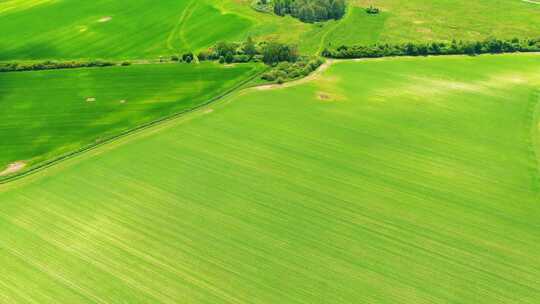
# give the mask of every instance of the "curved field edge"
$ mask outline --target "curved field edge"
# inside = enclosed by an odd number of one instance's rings
[[[397,303],[537,303],[540,297],[538,280],[539,266],[538,204],[530,183],[530,92],[540,84],[534,70],[540,68],[530,54],[450,58],[405,58],[336,63],[315,81],[278,90],[241,91],[213,105],[214,112],[198,111],[107,145],[16,183],[8,184],[0,194],[0,260],[3,264],[1,289],[8,302],[51,302],[48,292],[69,303],[102,302],[174,303],[181,299],[197,303],[354,303],[358,302]],[[30,283],[36,285],[20,299],[20,287]]]
[[[0,184],[5,184],[33,174],[40,171],[76,156],[104,145],[109,144],[117,140],[125,137],[129,135],[152,127],[157,125],[177,118],[205,107],[227,96],[258,78],[266,70],[262,68],[256,69],[254,65],[254,70],[249,77],[240,80],[235,84],[221,93],[191,107],[177,112],[154,119],[148,122],[137,125],[134,127],[117,133],[117,134],[102,138],[69,152],[35,163],[28,164],[21,162],[23,165],[19,171],[4,176],[0,176]]]

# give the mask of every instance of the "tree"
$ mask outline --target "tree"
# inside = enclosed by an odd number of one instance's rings
[[[182,55],[182,60],[187,63],[191,63],[193,61],[194,57],[193,53],[190,52]]]
[[[293,62],[298,59],[298,52],[297,47],[279,43],[273,42],[265,45],[263,49],[263,60],[266,64],[273,65],[279,62],[286,61]]]
[[[244,44],[242,49],[244,54],[248,56],[249,56],[250,59],[257,54],[257,50],[255,44],[252,39],[251,37],[248,37],[246,42]]]

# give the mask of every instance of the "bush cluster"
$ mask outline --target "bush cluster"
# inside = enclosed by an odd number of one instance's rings
[[[244,43],[224,42],[219,42],[213,47],[198,54],[199,61],[212,60],[210,61],[217,60],[221,63],[234,63],[257,62],[263,62],[269,65],[273,65],[284,61],[293,62],[297,60],[299,56],[296,46],[274,42],[263,42],[255,43],[250,37]]]
[[[112,62],[102,61],[94,61],[84,62],[74,61],[66,62],[44,61],[46,62],[32,63],[10,63],[0,64],[0,72],[32,71],[41,70],[66,69],[76,68],[91,67],[103,67],[112,66],[116,64]]]
[[[252,2],[251,7],[255,10],[259,12],[266,13],[272,13],[273,11],[273,6],[271,0],[256,0]]]
[[[376,7],[372,6],[369,6],[371,7],[366,8],[366,13],[371,14],[378,14],[380,13],[380,9]]]
[[[330,58],[369,58],[391,56],[416,56],[439,55],[454,55],[461,54],[474,55],[491,53],[538,52],[540,51],[540,38],[536,39],[521,39],[501,40],[492,38],[482,41],[473,42],[465,41],[458,41],[454,40],[449,43],[444,42],[422,43],[390,44],[359,45],[349,46],[341,46],[335,49],[326,49],[322,52],[322,56]]]
[[[323,64],[323,60],[320,58],[301,58],[295,62],[282,62],[278,64],[272,69],[262,75],[261,79],[268,81],[280,83],[290,80],[307,76],[312,72],[316,70],[319,66]]]
[[[290,15],[301,20],[301,21],[310,23],[334,19],[336,20],[342,18],[346,10],[346,0],[274,0],[274,13],[281,16]]]

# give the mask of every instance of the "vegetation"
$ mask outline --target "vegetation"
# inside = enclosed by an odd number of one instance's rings
[[[522,52],[540,52],[540,39],[519,39],[515,38],[510,40],[490,39],[483,41],[471,42],[454,40],[450,43],[441,42],[425,43],[385,44],[378,44],[367,46],[362,45],[350,46],[341,46],[334,50],[325,49],[322,53],[323,57],[336,58],[369,58],[391,56],[416,56],[439,55],[454,55],[461,54],[474,55],[491,53],[492,54]]]
[[[538,138],[538,117],[534,115],[540,81],[538,55],[500,55],[496,56],[407,58],[337,63],[315,81],[285,89],[243,92],[209,108],[108,145],[0,189],[0,252],[1,274],[0,295],[3,303],[315,303],[512,303],[535,304],[539,302],[540,246],[538,239],[538,171],[533,140]],[[0,77],[29,75],[33,73],[5,74]],[[192,66],[160,65],[178,69]]]
[[[506,39],[514,37],[534,37],[538,35],[540,24],[537,5],[519,1],[499,1],[493,5],[493,0],[458,0],[454,2],[413,0],[378,0],[375,5],[386,9],[376,16],[367,14],[364,8],[374,4],[372,0],[352,0],[346,14],[338,21],[330,20],[323,23],[305,23],[293,18],[280,18],[274,14],[264,14],[251,9],[249,0],[184,0],[161,0],[157,6],[152,0],[106,0],[78,2],[68,1],[31,0],[0,1],[0,26],[2,33],[0,61],[71,61],[88,61],[96,59],[120,62],[126,60],[155,59],[161,56],[168,58],[174,55],[179,57],[189,51],[196,53],[214,45],[218,41],[241,41],[250,36],[259,41],[272,41],[297,44],[300,54],[310,56],[320,52],[326,46],[354,45],[358,44],[423,42],[459,40],[468,41],[483,40],[491,36]]]
[[[346,8],[346,0],[274,0],[274,13],[281,16],[290,15],[301,20],[301,21],[310,23],[324,21],[332,19],[337,20],[344,16]]]
[[[375,15],[380,13],[380,9],[376,7],[372,6],[371,6],[367,8],[366,7],[366,11],[368,14],[372,14]]]
[[[281,83],[295,79],[307,76],[317,69],[321,65],[323,64],[323,60],[319,58],[311,58],[303,57],[295,62],[291,62],[285,61],[281,62],[269,71],[263,74],[261,78],[267,81]]]
[[[117,65],[113,62],[103,61],[91,61],[85,62],[75,61],[63,62],[47,61],[42,62],[22,63],[15,62],[9,63],[0,63],[0,72],[11,72],[30,71],[45,70],[64,69],[88,67],[107,67]],[[126,66],[130,64],[129,62],[123,62],[122,65]]]
[[[200,105],[234,87],[240,83],[262,71],[263,65],[246,64],[229,68],[224,68],[216,64],[204,63],[196,65],[153,64],[135,65],[125,67],[117,66],[105,69],[85,69],[42,71],[18,73],[0,73],[0,118],[0,137],[2,141],[0,152],[0,173],[8,164],[20,161],[28,163],[27,169],[35,164],[52,159],[144,124]]]
[[[275,42],[267,42],[265,41],[256,43],[249,37],[244,43],[226,42],[219,42],[212,48],[202,51],[198,55],[198,59],[202,61],[207,60],[219,60],[220,63],[232,63],[259,62],[263,62],[269,65],[274,65],[280,62],[296,62],[300,57],[296,46],[292,45]]]

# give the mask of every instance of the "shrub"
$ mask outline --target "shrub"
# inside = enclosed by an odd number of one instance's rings
[[[366,12],[369,14],[378,14],[380,13],[380,9],[372,6],[371,6],[367,8],[366,7]]]
[[[189,52],[182,55],[182,60],[187,63],[191,63],[193,61],[194,57],[193,53]]]

